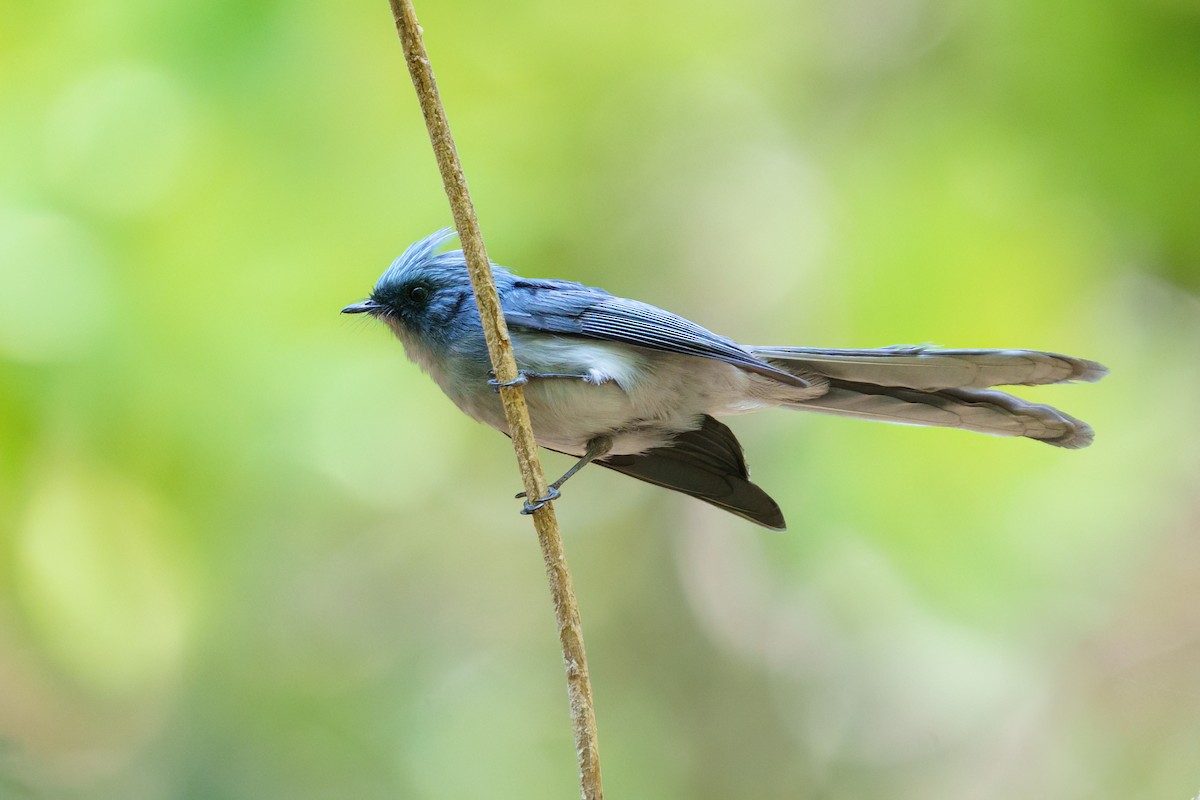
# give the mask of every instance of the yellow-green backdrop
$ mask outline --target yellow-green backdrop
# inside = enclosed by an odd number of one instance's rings
[[[579,476],[558,505],[587,631],[610,798],[1188,799],[1200,791],[1200,577],[1200,9],[1190,0],[983,0],[760,0],[723,4],[430,0],[418,8],[493,259],[528,275],[573,278],[665,306],[744,342],[847,347],[913,342],[1052,349],[1101,360],[1113,370],[1104,383],[1027,391],[1095,424],[1095,447],[1070,453],[1033,443],[777,412],[733,421],[758,480],[787,510],[791,532],[774,535],[690,500],[595,468]],[[379,325],[339,316],[404,246],[450,220],[386,3],[0,0],[0,797],[87,800],[283,798],[565,798],[577,791],[562,672],[537,544],[512,495],[520,484],[508,440],[460,415]]]

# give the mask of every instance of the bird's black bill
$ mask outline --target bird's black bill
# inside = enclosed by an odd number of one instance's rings
[[[347,306],[341,310],[341,314],[357,314],[374,312],[382,307],[379,303],[371,299]]]

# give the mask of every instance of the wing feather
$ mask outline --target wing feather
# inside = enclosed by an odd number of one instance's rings
[[[683,355],[720,360],[789,385],[806,388],[814,384],[806,377],[788,372],[761,360],[743,347],[684,318],[645,303],[617,297],[601,290],[566,281],[516,279],[501,300],[507,324],[512,328],[618,342]]]
[[[730,429],[713,418],[706,415],[702,428],[679,435],[671,444],[650,450],[642,454],[611,456],[595,461],[600,465],[653,484],[684,493],[771,529],[783,531],[787,525],[777,503],[759,487],[750,481],[741,446]]]

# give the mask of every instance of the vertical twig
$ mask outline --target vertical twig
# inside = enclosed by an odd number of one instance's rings
[[[419,99],[466,260],[495,375],[500,383],[516,379],[518,372],[490,266],[461,165],[438,92],[411,0],[389,0],[414,86]],[[580,773],[582,799],[599,800],[603,797],[594,710],[579,612],[554,510],[551,503],[532,514],[542,551],[553,600],[565,667]],[[501,388],[501,398],[527,495],[534,498],[546,496],[547,486],[537,453],[522,387]]]

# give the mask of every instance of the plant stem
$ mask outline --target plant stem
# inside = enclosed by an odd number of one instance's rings
[[[517,379],[518,370],[474,208],[431,67],[411,0],[389,0],[411,77],[418,96],[466,260],[496,379],[501,383]],[[552,596],[567,680],[568,693],[580,771],[582,800],[602,800],[603,795],[594,709],[579,611],[553,505],[548,503],[532,515],[541,548]],[[527,497],[538,498],[546,496],[547,485],[538,456],[522,386],[501,387],[500,394]]]

